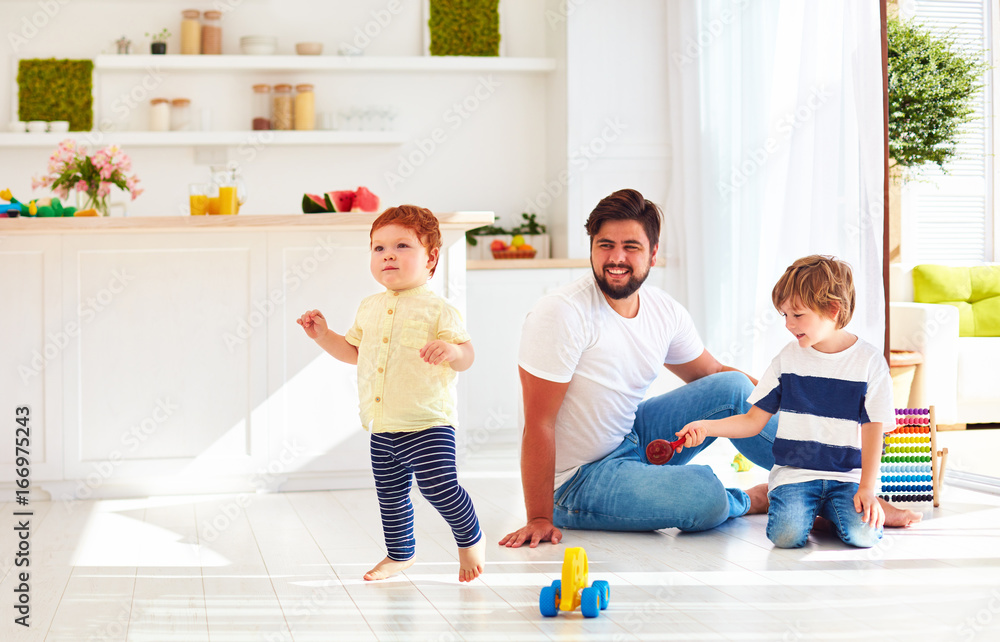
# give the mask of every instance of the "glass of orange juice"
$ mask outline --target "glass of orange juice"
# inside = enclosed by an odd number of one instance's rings
[[[209,190],[209,185],[205,183],[193,183],[189,185],[189,193],[190,215],[204,215],[208,213],[209,198],[208,194]]]

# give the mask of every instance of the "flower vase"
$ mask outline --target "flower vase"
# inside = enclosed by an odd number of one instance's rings
[[[102,197],[86,192],[78,192],[78,210],[82,210],[93,209],[97,211],[99,216],[109,216],[109,208],[107,196]]]

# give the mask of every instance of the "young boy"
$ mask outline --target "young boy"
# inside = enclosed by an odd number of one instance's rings
[[[372,224],[370,273],[387,291],[363,299],[352,328],[343,337],[328,329],[324,316],[316,309],[297,319],[309,337],[335,358],[358,366],[358,381],[362,423],[371,433],[371,460],[388,555],[363,577],[367,580],[382,580],[411,566],[414,561],[413,510],[409,495],[413,476],[422,494],[449,523],[459,548],[460,581],[470,581],[482,574],[485,558],[479,524],[471,499],[457,481],[455,434],[456,418],[456,372],[470,368],[475,353],[457,310],[428,289],[425,282],[434,274],[442,244],[438,221],[428,209],[405,205],[385,210]]]
[[[872,547],[881,537],[885,514],[875,495],[884,434],[895,426],[891,381],[883,354],[873,346],[843,329],[853,314],[856,299],[850,266],[832,257],[814,255],[794,261],[772,289],[772,301],[796,339],[778,354],[748,400],[753,406],[745,415],[691,422],[677,434],[686,438],[685,446],[694,447],[710,436],[741,438],[758,434],[772,415],[781,410],[773,451],[776,462],[770,473],[767,536],[778,548],[804,547],[817,515],[830,520],[841,540],[856,547]]]

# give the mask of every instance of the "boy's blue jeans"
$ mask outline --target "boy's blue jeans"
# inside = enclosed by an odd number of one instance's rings
[[[882,538],[882,529],[873,529],[861,520],[862,514],[856,511],[853,499],[858,490],[858,483],[827,480],[815,480],[806,482],[781,485],[769,492],[770,505],[768,515],[767,536],[778,548],[798,548],[804,546],[817,516],[821,516],[831,521],[839,537],[847,544],[862,548],[871,548]]]
[[[746,400],[754,388],[746,376],[737,372],[723,372],[703,378],[660,396],[642,402],[638,407],[633,428],[616,450],[602,459],[583,466],[555,491],[553,523],[559,528],[624,531],[646,531],[675,527],[685,531],[700,531],[714,528],[730,518],[745,515],[751,505],[748,495],[741,489],[726,489],[708,465],[684,465],[716,438],[707,438],[700,446],[677,453],[663,466],[650,465],[645,454],[646,445],[656,439],[675,440],[676,432],[693,420],[716,419],[746,412],[750,407]],[[769,470],[774,464],[772,449],[777,423],[775,415],[758,436],[731,440],[738,450],[757,465]]]

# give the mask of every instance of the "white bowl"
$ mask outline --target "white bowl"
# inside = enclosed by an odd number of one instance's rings
[[[277,38],[273,36],[245,36],[240,38],[240,44],[270,44],[277,45]]]
[[[16,121],[10,121],[8,125],[8,130],[11,132],[17,132],[22,133],[26,131],[26,123],[23,121]]]
[[[42,133],[47,131],[48,123],[47,121],[27,121],[27,131],[31,133]]]
[[[48,132],[63,133],[69,131],[69,121],[50,121],[48,124]]]
[[[240,46],[241,52],[245,55],[271,55],[275,53],[277,48],[276,45],[270,44],[254,44],[250,45],[242,44]]]

